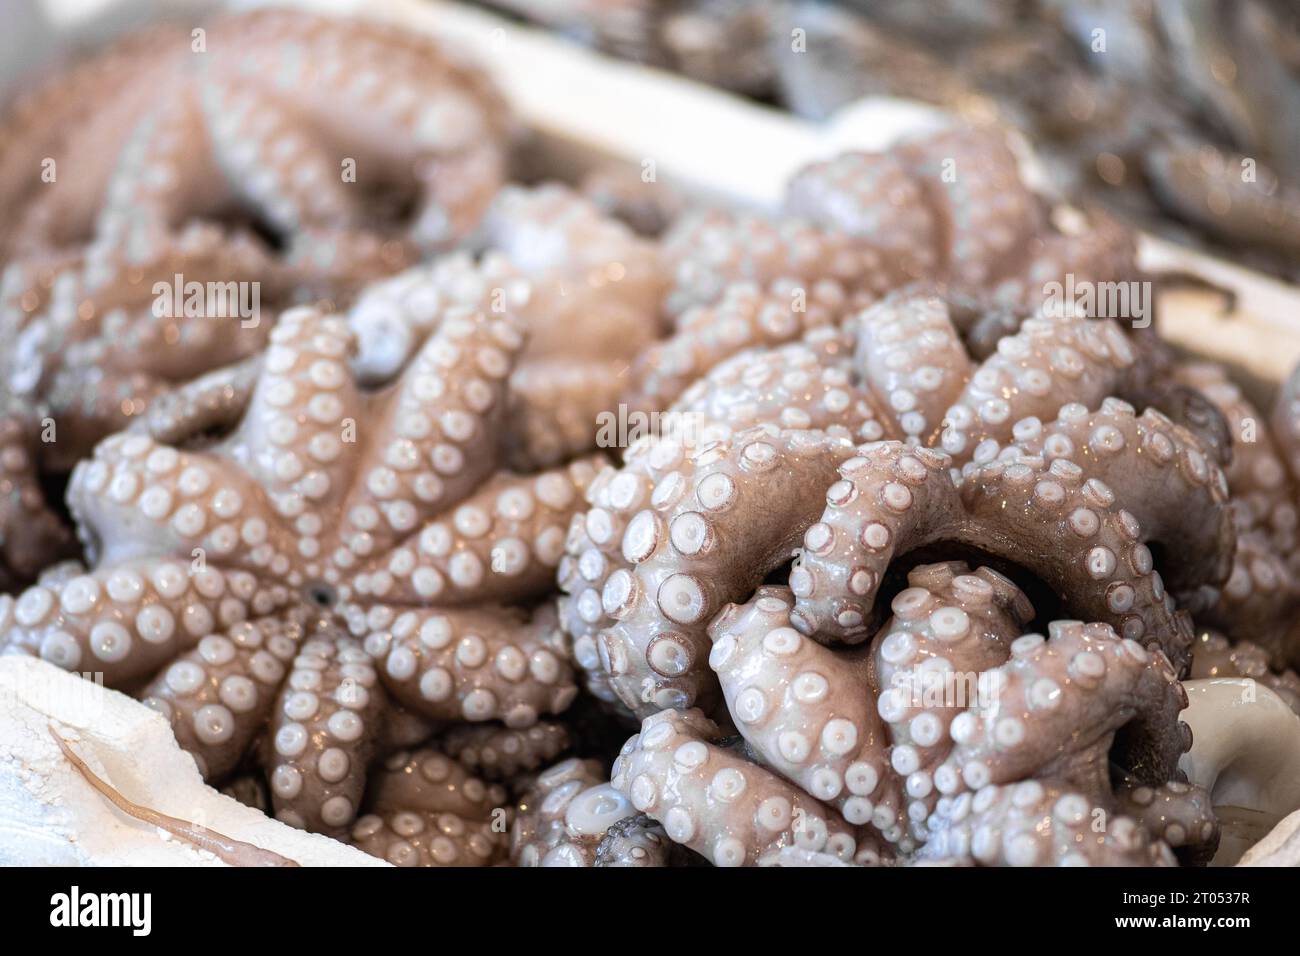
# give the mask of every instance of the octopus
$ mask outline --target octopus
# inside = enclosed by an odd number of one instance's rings
[[[503,188],[484,217],[479,236],[487,251],[478,259],[456,253],[368,287],[351,310],[348,319],[362,346],[356,365],[368,381],[383,381],[398,370],[434,327],[448,303],[515,316],[528,330],[528,342],[510,380],[511,410],[504,424],[508,433],[503,441],[513,465],[520,468],[547,467],[597,446],[597,419],[617,407],[630,362],[660,336],[659,305],[665,285],[655,246],[580,194],[554,183],[529,189],[513,186]]]
[[[522,734],[569,706],[577,692],[562,631],[546,598],[563,548],[565,530],[597,463],[583,458],[534,474],[504,469],[497,439],[508,408],[507,381],[525,342],[519,324],[508,316],[451,307],[398,379],[382,389],[362,391],[347,364],[355,342],[344,318],[309,306],[289,309],[277,321],[245,407],[215,433],[207,402],[177,403],[166,419],[173,441],[161,441],[142,429],[106,438],[73,472],[67,496],[87,561],[54,565],[20,595],[0,597],[0,649],[38,656],[64,668],[102,672],[104,684],[133,693],[163,714],[206,778],[218,783],[255,763],[269,778],[271,806],[279,819],[406,860],[492,862],[505,852],[508,820],[503,792],[470,783],[471,769],[439,749],[436,774],[415,751],[429,794],[406,795],[399,783],[416,773],[399,760],[368,778],[369,768],[451,724],[464,723]],[[555,753],[544,731],[541,738],[451,739],[443,747],[480,767]]]
[[[1022,631],[1034,608],[1012,581],[989,569],[947,562],[915,567],[891,604],[892,616],[866,647],[840,650],[807,638],[793,626],[794,596],[787,587],[761,587],[745,605],[730,605],[710,624],[710,661],[745,747],[728,746],[724,732],[698,709],[662,711],[647,718],[615,763],[611,782],[637,809],[659,822],[671,838],[722,866],[757,865],[791,847],[868,865],[889,861],[994,865],[1167,865],[1174,862],[1173,846],[1215,844],[1218,831],[1206,797],[1177,777],[1176,758],[1190,743],[1188,729],[1175,718],[1187,700],[1168,660],[1098,623],[1052,621],[1046,635]],[[1128,808],[1156,804],[1158,795],[1186,824],[1156,829]]]
[[[346,22],[289,11],[264,11],[220,17],[194,32],[158,27],[130,37],[15,101],[0,137],[0,252],[0,338],[9,344],[0,371],[7,436],[33,419],[53,422],[52,436],[25,443],[24,475],[64,474],[104,436],[129,424],[154,400],[176,385],[262,350],[271,323],[261,318],[295,302],[325,298],[342,304],[364,283],[397,270],[418,256],[457,243],[475,226],[504,175],[508,127],[504,104],[481,76],[424,39],[383,26]],[[34,561],[44,566],[63,552],[48,547]],[[8,565],[9,575],[30,580],[30,569]],[[37,506],[38,522],[53,521],[53,510]],[[26,533],[5,524],[5,538]]]
[[[622,468],[609,467],[587,488],[588,511],[574,519],[560,570],[561,618],[594,693],[617,700],[643,718],[662,708],[712,707],[717,683],[705,669],[707,622],[793,559],[788,582],[797,598],[793,618],[800,631],[855,642],[874,634],[873,606],[897,556],[946,548],[973,549],[1006,565],[1028,564],[1047,590],[1084,619],[1107,623],[1124,637],[1158,645],[1180,673],[1187,665],[1195,628],[1185,607],[1207,604],[1230,575],[1236,540],[1225,475],[1198,436],[1153,407],[1142,410],[1111,395],[1137,361],[1126,338],[1111,321],[1061,317],[1030,318],[979,367],[969,360],[939,300],[906,298],[873,306],[837,327],[817,324],[798,343],[742,351],[709,370],[667,408],[701,421],[689,436],[648,436],[625,450]],[[772,304],[736,340],[791,326]],[[661,396],[680,387],[659,377]],[[753,513],[781,516],[781,520],[753,521]],[[1149,495],[1150,487],[1169,487],[1169,495]],[[712,357],[700,349],[696,366]]]
[[[1217,602],[1197,616],[1203,624],[1244,645],[1265,647],[1273,666],[1281,668],[1300,660],[1300,649],[1292,632],[1294,613],[1300,605],[1300,588],[1296,576],[1300,569],[1300,542],[1297,538],[1300,510],[1300,489],[1286,459],[1284,432],[1270,426],[1268,420],[1231,380],[1226,370],[1212,363],[1194,363],[1176,368],[1175,375],[1206,397],[1222,413],[1232,439],[1232,460],[1226,471],[1238,541],[1232,570]],[[1285,392],[1279,398],[1280,406],[1286,403]]]
[[[571,758],[544,770],[519,803],[510,836],[510,860],[518,867],[659,867],[677,864],[687,854],[669,839],[657,822],[637,812],[624,795],[613,787],[599,761]]]
[[[560,570],[560,618],[589,692],[643,721],[611,770],[610,783],[675,841],[719,864],[778,863],[789,857],[856,863],[1165,863],[1209,858],[1218,835],[1208,797],[1181,778],[1176,765],[1191,738],[1176,716],[1187,702],[1178,679],[1190,667],[1198,614],[1216,606],[1231,574],[1239,537],[1224,466],[1230,419],[1192,382],[1157,384],[1171,359],[1140,330],[1066,309],[1028,308],[1030,285],[1078,267],[1095,276],[1126,275],[1132,259],[1093,234],[1049,234],[1032,197],[1021,204],[978,139],[945,143],[980,174],[953,191],[908,171],[905,152],[868,157],[882,178],[855,188],[868,158],[853,156],[839,179],[828,165],[797,177],[791,193],[830,228],[795,219],[760,225],[704,215],[665,238],[663,250],[674,281],[665,303],[675,330],[634,362],[629,402],[691,419],[692,430],[641,437],[587,486],[588,511],[573,518]],[[974,674],[1019,696],[962,718],[895,706],[890,675],[917,657],[917,624],[943,631],[951,612],[954,633],[933,638],[934,671]],[[981,592],[995,617],[973,632],[966,590]],[[1070,717],[1037,716],[1032,686]],[[865,276],[860,269],[874,255],[903,274]],[[1001,296],[1008,322],[974,324]],[[944,646],[978,631],[970,659]],[[1026,244],[1042,250],[1026,270]]]
[[[1053,222],[1042,200],[1021,181],[1017,159],[999,130],[959,127],[901,143],[885,153],[848,152],[806,167],[794,175],[787,188],[786,213],[872,241],[909,275],[945,281],[957,295],[972,295],[988,305],[1034,313],[1046,295],[1045,285],[1072,274],[1077,284],[1129,280],[1136,275],[1134,240],[1130,231],[1097,210],[1081,221]]]
[[[664,238],[660,255],[671,283],[664,306],[673,324],[672,333],[636,358],[625,397],[630,406],[663,409],[694,379],[719,362],[748,348],[794,341],[816,327],[845,322],[848,316],[893,295],[908,298],[937,294],[947,305],[947,317],[931,319],[926,327],[953,338],[928,366],[918,361],[927,391],[945,394],[932,379],[940,357],[955,364],[950,382],[969,378],[967,358],[990,359],[1003,339],[1049,307],[1051,286],[1071,277],[1076,287],[1122,282],[1137,276],[1132,235],[1101,214],[1054,224],[1042,201],[1021,182],[1016,158],[998,132],[958,127],[878,153],[847,153],[799,170],[788,185],[784,217],[775,220],[709,211],[683,217]],[[1107,363],[1131,366],[1131,390],[1155,382],[1149,346],[1135,342]],[[1054,310],[1069,318],[1087,315],[1142,324],[1139,315],[1098,316],[1099,305],[1062,301]]]

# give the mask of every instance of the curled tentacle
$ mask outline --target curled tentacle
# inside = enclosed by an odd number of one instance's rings
[[[1059,460],[1077,464],[1085,481],[1101,482],[1139,523],[1144,542],[1161,549],[1161,573],[1185,605],[1192,606],[1196,589],[1215,589],[1228,578],[1236,539],[1226,477],[1191,434],[1152,408],[1137,416],[1131,405],[1108,397],[1094,413],[1075,403],[1064,406],[1056,420],[1046,425],[1036,419],[1019,420],[1013,431],[1014,444],[998,453],[1002,458],[1040,457],[1050,464]],[[1140,553],[1134,555],[1138,570],[1149,569],[1153,559]]]
[[[719,866],[753,865],[768,854],[787,846],[827,852],[847,861],[858,851],[854,831],[832,810],[775,775],[718,746],[718,728],[697,710],[667,711],[646,718],[640,733],[628,741],[613,768],[612,783],[637,809],[660,822],[671,839],[701,854]]]
[[[1120,812],[1137,820],[1153,839],[1162,841],[1174,850],[1190,855],[1192,862],[1207,864],[1214,855],[1219,843],[1220,829],[1208,792],[1203,788],[1175,780],[1155,787],[1144,785],[1118,788],[1117,793]]]
[[[629,450],[623,470],[607,470],[587,490],[592,509],[575,519],[560,572],[562,618],[580,659],[591,659],[583,645],[591,640],[622,702],[642,716],[662,707],[685,707],[711,702],[715,688],[705,665],[708,651],[707,624],[722,606],[747,594],[793,552],[801,529],[821,505],[820,489],[833,479],[835,463],[852,452],[849,443],[816,432],[786,431],[770,426],[739,432],[729,440],[685,451],[675,442],[651,439]],[[750,515],[754,510],[781,515],[781,520],[762,522],[755,537]],[[746,539],[739,535],[743,524],[750,532]]]
[[[919,853],[924,861],[1011,866],[1061,865],[1066,866],[1171,866],[1177,863],[1169,846],[1150,837],[1135,818],[1114,814],[1080,794],[1032,780],[1013,785],[988,785],[977,792],[941,799],[931,824],[933,835]]]
[[[1160,646],[1181,668],[1191,643],[1190,623],[1174,610],[1144,542],[1145,531],[1117,494],[1067,459],[1024,458],[986,463],[967,476],[959,489],[950,476],[948,457],[927,449],[885,442],[865,447],[840,467],[841,479],[829,487],[822,519],[809,527],[789,581],[797,599],[792,622],[800,631],[858,642],[868,637],[875,597],[894,558],[926,546],[946,542],[974,548],[1031,571],[1066,600],[1066,606],[1082,618],[1113,624],[1124,636]]]
[[[539,775],[534,786],[523,799],[511,833],[511,860],[520,866],[666,866],[671,845],[659,824],[646,825],[626,797],[611,786],[597,763],[574,758],[555,765]]]
[[[834,325],[849,307],[850,301],[840,283],[824,279],[810,284],[797,279],[779,278],[763,286],[749,282],[731,283],[721,290],[715,301],[693,307],[680,316],[673,334],[643,351],[632,364],[624,400],[631,409],[646,411],[660,410],[670,405],[696,380],[722,362],[746,349],[794,342],[812,330]]]

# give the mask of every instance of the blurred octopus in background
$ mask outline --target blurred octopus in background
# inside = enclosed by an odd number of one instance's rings
[[[955,0],[925,4],[816,0],[484,0],[612,53],[667,69],[822,120],[854,99],[876,94],[931,102],[967,119],[997,119],[1022,129],[1049,166],[1057,186],[1070,198],[1101,203],[1136,224],[1291,279],[1300,278],[1295,257],[1300,245],[1300,114],[1300,9],[1285,0]]]

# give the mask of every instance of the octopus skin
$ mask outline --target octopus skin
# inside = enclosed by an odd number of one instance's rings
[[[1244,640],[1231,642],[1222,633],[1206,630],[1199,633],[1194,649],[1189,679],[1244,677],[1259,681],[1273,691],[1296,713],[1300,715],[1300,675],[1289,669],[1278,672],[1272,668],[1269,653],[1258,644]]]
[[[657,823],[638,814],[626,797],[612,787],[598,762],[573,758],[545,769],[519,803],[510,836],[512,863],[524,867],[660,867],[669,865],[674,845]]]
[[[513,361],[524,345],[520,329],[507,318],[452,309],[398,379],[380,391],[363,392],[345,366],[354,341],[342,318],[303,307],[280,316],[247,406],[229,434],[191,446],[180,436],[170,445],[139,431],[114,435],[74,471],[68,498],[90,566],[61,565],[18,596],[0,598],[0,647],[6,653],[35,654],[66,668],[100,670],[106,684],[142,695],[163,714],[209,779],[232,771],[260,740],[277,816],[292,823],[344,834],[359,808],[368,766],[398,734],[408,738],[427,722],[494,721],[519,730],[566,709],[576,693],[564,639],[551,608],[525,609],[550,590],[567,526],[595,472],[595,462],[579,461],[535,475],[503,471],[496,441]]]
[[[542,769],[572,747],[574,737],[567,725],[559,722],[541,721],[531,727],[519,729],[489,724],[458,724],[439,737],[439,749],[486,780],[515,782],[526,774]]]
[[[38,477],[34,455],[39,427],[29,416],[14,414],[0,418],[0,592],[8,591],[36,577],[42,569],[72,554],[73,538],[61,519],[47,506]]]
[[[1058,229],[1050,220],[1042,203],[1022,181],[1016,157],[1000,132],[976,128],[953,128],[901,143],[882,153],[851,152],[808,165],[791,178],[786,195],[786,214],[871,243],[899,263],[902,280],[933,279],[949,284],[954,294],[972,296],[987,308],[1010,308],[1035,313],[1046,297],[1045,285],[1069,274],[1088,282],[1113,282],[1135,276],[1135,247],[1130,231],[1098,213],[1088,222]]]
[[[477,73],[452,61],[436,44],[388,28],[285,11],[260,11],[216,18],[203,27],[201,43],[187,30],[163,26],[130,37],[14,101],[0,136],[0,253],[7,264],[0,277],[0,338],[11,345],[0,366],[0,387],[31,414],[57,423],[57,440],[26,445],[39,471],[65,473],[104,436],[129,424],[163,393],[205,372],[243,359],[264,347],[270,322],[265,316],[159,315],[158,283],[221,283],[223,288],[254,287],[266,316],[305,298],[327,297],[341,303],[366,281],[393,272],[422,251],[456,242],[475,225],[503,176],[507,126],[504,104]],[[385,206],[385,196],[409,194],[415,210],[409,219]],[[355,163],[355,179],[345,176],[345,163]]]
[[[801,529],[821,508],[820,490],[833,480],[835,465],[853,452],[848,438],[806,430],[783,430],[770,423],[737,432],[730,439],[692,448],[668,439],[647,438],[628,449],[622,469],[606,468],[587,489],[588,511],[573,520],[559,573],[561,618],[579,660],[598,658],[614,693],[625,706],[642,717],[664,707],[687,708],[710,703],[716,687],[704,667],[708,644],[705,627],[724,604],[744,596],[793,553]],[[782,520],[753,523],[750,513],[757,508]]]
[[[630,408],[653,412],[669,407],[696,380],[721,363],[750,349],[796,342],[815,329],[828,329],[840,323],[854,301],[835,280],[822,280],[805,287],[794,279],[778,278],[765,287],[744,280],[726,286],[714,303],[693,307],[681,315],[672,334],[643,350],[633,361],[622,399]]]
[[[423,749],[412,752],[398,752],[389,757],[375,776],[368,801],[370,811],[356,820],[350,830],[348,841],[364,851],[399,866],[446,867],[489,866],[504,862],[508,848],[508,798],[503,786],[486,783],[468,773],[462,765],[435,750]]]
[[[862,863],[953,861],[1016,865],[1089,863],[1139,865],[1171,861],[1170,848],[1120,811],[1161,787],[1181,814],[1206,806],[1204,795],[1175,780],[1177,761],[1191,737],[1176,718],[1187,699],[1168,661],[1100,624],[1054,621],[1046,636],[1021,633],[1034,608],[1012,582],[991,570],[952,562],[916,568],[893,602],[894,614],[867,648],[823,647],[791,627],[794,598],[787,588],[764,587],[745,605],[732,605],[713,622],[711,663],[745,747],[726,747],[716,726],[696,710],[662,712],[647,719],[615,764],[612,782],[641,810],[660,822],[670,837],[721,865],[758,864],[789,845]],[[1189,847],[1218,836],[1198,825],[1192,832],[1168,831]],[[1056,805],[1060,817],[1052,827],[1034,826],[1029,820]],[[1112,787],[1109,764],[1117,760],[1126,768],[1125,786]],[[1095,824],[1098,812],[1109,822],[1079,841],[1079,827]],[[917,680],[950,678],[934,696]],[[955,685],[970,676],[969,698],[951,694]],[[1018,799],[1000,803],[1016,787]]]
[[[1232,460],[1225,470],[1238,542],[1231,572],[1215,604],[1198,615],[1198,619],[1238,640],[1266,646],[1278,666],[1295,658],[1297,651],[1290,633],[1295,609],[1300,603],[1296,574],[1300,571],[1300,541],[1297,537],[1300,520],[1300,491],[1286,463],[1277,431],[1227,375],[1226,370],[1211,363],[1182,364],[1175,372],[1179,379],[1211,402],[1222,414],[1231,437]]]
[[[858,643],[870,635],[875,598],[893,558],[932,544],[966,545],[1036,573],[1079,616],[1113,625],[1123,636],[1158,646],[1180,669],[1185,665],[1193,637],[1186,612],[1177,612],[1151,559],[1143,527],[1117,492],[1066,456],[1048,461],[1042,457],[1016,456],[990,462],[954,484],[949,459],[941,453],[896,442],[867,445],[840,466],[839,479],[828,488],[822,519],[809,526],[789,580],[797,600],[792,622],[802,633]]]
[[[663,303],[667,316],[678,321],[695,307],[709,305],[719,300],[729,285],[739,282],[766,288],[783,279],[799,288],[810,289],[825,281],[837,283],[863,306],[911,278],[891,271],[891,261],[881,252],[853,236],[795,219],[771,219],[752,214],[734,215],[714,209],[683,215],[664,237],[660,249],[661,264],[670,284]]]
[[[568,188],[552,184],[529,189],[511,186],[501,191],[485,216],[477,239],[488,248],[480,262],[458,253],[368,287],[348,316],[363,348],[356,364],[368,381],[384,382],[397,372],[434,327],[442,312],[451,304],[515,316],[528,330],[528,346],[511,379],[511,410],[507,418],[509,433],[503,441],[515,468],[547,467],[595,446],[597,416],[617,406],[629,363],[660,335],[658,308],[663,282],[654,246]]]

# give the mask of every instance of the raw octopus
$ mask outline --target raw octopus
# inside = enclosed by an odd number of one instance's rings
[[[128,424],[175,385],[261,350],[274,314],[291,303],[325,297],[341,304],[365,282],[397,270],[423,252],[453,244],[475,226],[504,175],[507,122],[503,103],[478,72],[459,65],[436,44],[384,26],[348,23],[291,11],[265,11],[221,17],[192,32],[164,26],[136,34],[16,100],[0,135],[0,337],[7,345],[0,370],[0,411],[7,448],[5,491],[13,487],[43,528],[58,520],[33,498],[43,479],[64,475],[101,437]],[[65,536],[17,527],[6,507],[0,510],[0,548],[7,559],[0,576],[30,581],[34,567],[68,555]],[[19,537],[33,560],[19,567],[7,557]],[[202,304],[191,308],[196,283]]]
[[[354,821],[364,808],[383,815],[394,805],[381,798],[362,808],[369,764],[399,743],[425,738],[437,722],[498,720],[519,731],[566,709],[577,691],[552,607],[528,605],[548,593],[565,528],[595,467],[583,459],[534,475],[503,470],[496,438],[506,407],[506,381],[524,341],[515,319],[448,307],[436,330],[396,381],[382,391],[361,393],[346,365],[354,341],[343,319],[308,308],[291,309],[278,319],[246,407],[217,441],[179,430],[171,444],[142,433],[118,433],[75,469],[68,495],[90,566],[55,565],[18,597],[0,596],[0,641],[6,652],[36,654],[66,668],[100,670],[107,685],[131,690],[165,715],[208,779],[225,778],[255,748],[268,774],[274,813],[284,821],[378,846],[390,830],[409,842],[417,835],[409,818]],[[488,820],[481,795],[472,808],[434,802],[404,809],[432,814],[458,816],[457,853],[489,862]],[[444,844],[414,841],[415,858],[439,859]]]

